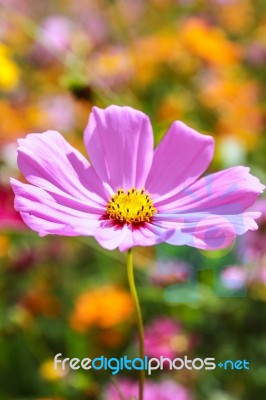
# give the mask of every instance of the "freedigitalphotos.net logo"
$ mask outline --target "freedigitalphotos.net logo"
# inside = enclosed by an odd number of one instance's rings
[[[161,356],[158,358],[149,358],[148,356],[144,356],[144,358],[135,358],[131,359],[126,356],[118,358],[107,358],[103,356],[97,357],[92,359],[88,358],[78,359],[80,358],[62,358],[62,353],[57,353],[54,358],[54,369],[57,370],[59,368],[63,370],[69,369],[76,370],[80,369],[89,370],[110,370],[113,376],[124,370],[143,370],[147,371],[148,375],[151,375],[153,371],[160,370],[180,370],[184,369],[191,370],[199,370],[203,369],[208,370],[215,370],[217,367],[226,370],[250,370],[249,363],[247,360],[238,360],[234,361],[229,359],[225,361],[217,363],[216,362],[215,358],[210,357],[205,359],[199,358],[190,359],[187,355],[181,358],[172,359]]]

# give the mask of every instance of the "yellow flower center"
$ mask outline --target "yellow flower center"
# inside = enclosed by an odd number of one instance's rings
[[[130,224],[138,224],[144,222],[150,222],[151,218],[157,211],[153,204],[149,194],[145,192],[145,189],[140,190],[133,188],[126,192],[122,189],[119,189],[116,194],[112,195],[110,201],[107,205],[107,212],[110,219],[113,219],[119,222]]]

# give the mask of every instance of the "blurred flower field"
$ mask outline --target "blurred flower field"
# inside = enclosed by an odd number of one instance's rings
[[[102,249],[93,238],[48,236],[41,238],[26,227],[13,206],[14,198],[9,182],[11,176],[22,179],[17,166],[17,139],[31,132],[43,132],[50,129],[60,131],[69,142],[84,154],[83,134],[92,106],[127,105],[141,110],[150,116],[157,144],[173,120],[181,120],[198,131],[213,136],[216,144],[215,155],[208,172],[213,172],[236,165],[246,165],[264,184],[266,180],[266,141],[265,126],[266,112],[265,73],[266,55],[266,3],[262,0],[256,2],[249,0],[68,0],[64,1],[0,0],[0,303],[0,399],[7,400],[119,400],[118,385],[127,400],[137,397],[137,372],[121,371],[113,382],[110,371],[63,370],[54,368],[54,355],[61,353],[66,357],[136,357],[138,353],[134,309],[127,282],[124,253]],[[145,354],[151,357],[213,357],[218,361],[247,359],[250,363],[250,370],[202,370],[156,371],[147,378],[144,400],[264,400],[266,387],[266,199],[264,194],[253,207],[263,214],[258,221],[259,229],[240,237],[229,249],[210,252],[183,246],[178,247],[162,244],[155,247],[137,247],[134,251],[137,287],[143,313],[145,336]]]

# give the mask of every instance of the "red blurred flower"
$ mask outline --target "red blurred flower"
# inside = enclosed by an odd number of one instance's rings
[[[25,228],[25,225],[21,218],[19,213],[15,210],[13,205],[14,203],[14,196],[13,192],[10,187],[7,187],[0,184],[0,230],[13,229],[20,229]]]

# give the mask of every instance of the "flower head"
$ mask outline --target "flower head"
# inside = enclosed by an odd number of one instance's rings
[[[11,184],[15,193],[15,208],[20,212],[25,223],[42,236],[49,234],[72,236],[94,236],[101,245],[110,250],[118,247],[122,252],[138,245],[148,246],[163,242],[178,245],[187,245],[205,249],[216,249],[226,247],[232,243],[236,236],[258,228],[255,220],[261,213],[245,210],[251,206],[264,188],[257,178],[251,175],[247,167],[235,167],[197,179],[206,171],[213,156],[214,142],[212,137],[200,134],[179,121],[174,122],[157,148],[153,151],[153,134],[149,118],[143,113],[128,107],[111,106],[105,109],[93,108],[85,133],[84,139],[90,162],[68,143],[58,132],[50,131],[40,134],[30,134],[24,139],[19,139],[18,158],[19,168],[29,183],[28,185],[11,178]]]

